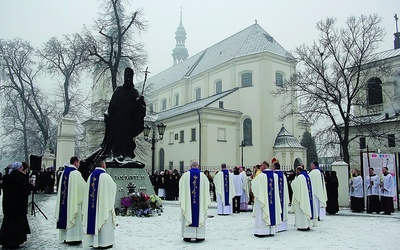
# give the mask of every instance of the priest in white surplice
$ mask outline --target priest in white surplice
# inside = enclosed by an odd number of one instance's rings
[[[296,168],[296,178],[292,181],[292,185],[293,193],[291,204],[292,210],[295,214],[295,227],[299,230],[304,231],[308,231],[313,226],[317,225],[317,210],[313,201],[314,195],[313,196],[311,181],[309,177],[307,172],[300,166]]]
[[[365,179],[365,187],[367,199],[367,213],[371,213],[376,212],[378,215],[380,212],[380,202],[379,198],[380,190],[380,180],[379,176],[374,173],[374,168],[370,167],[369,170],[369,174]]]
[[[83,241],[84,245],[103,249],[112,247],[115,241],[115,236],[114,231],[116,223],[115,222],[115,213],[114,206],[117,186],[109,174],[106,173],[106,164],[104,160],[98,160],[95,165],[96,167],[89,177],[84,193],[83,208],[83,223],[84,234]]]
[[[252,189],[254,196],[254,200],[253,214],[255,217],[255,227],[254,236],[261,237],[274,236],[278,225],[282,223],[281,217],[281,213],[282,213],[279,196],[278,175],[274,173],[271,169],[268,169],[268,163],[264,161],[260,168],[263,172],[252,180]]]
[[[234,185],[233,174],[229,172],[226,166],[226,164],[221,164],[221,171],[220,171],[215,175],[214,180],[215,189],[217,200],[217,210],[218,215],[227,215],[232,214],[233,210],[232,209],[232,200],[235,195],[235,189]]]
[[[311,171],[309,174],[311,181],[314,197],[315,206],[317,207],[318,216],[318,220],[325,217],[326,215],[326,207],[327,197],[325,181],[323,173],[320,169],[319,166],[318,162],[313,162],[311,165]]]
[[[352,212],[354,212],[358,213],[364,211],[364,197],[363,184],[363,180],[360,174],[360,170],[354,169],[353,168],[351,177],[349,181],[350,194],[351,204],[350,209],[351,207]]]
[[[59,237],[60,241],[73,245],[81,244],[83,238],[82,219],[82,213],[83,191],[85,188],[86,183],[82,177],[81,173],[78,170],[80,163],[79,158],[75,156],[70,158],[70,165],[66,166],[61,176],[57,196],[55,213],[56,225],[59,230]]]
[[[249,183],[248,177],[242,166],[239,167],[239,172],[243,178],[242,193],[241,192],[240,203],[240,211],[247,211],[248,207],[249,198],[249,194],[250,186],[249,187],[250,181]]]
[[[281,171],[279,162],[275,161],[272,165],[272,168],[274,171],[278,176],[278,182],[279,194],[280,202],[282,210],[281,217],[282,222],[281,224],[277,226],[277,232],[284,231],[288,230],[287,229],[287,223],[288,217],[289,203],[290,203],[288,187],[287,179],[283,171]]]
[[[205,233],[207,213],[208,207],[211,203],[208,178],[200,171],[198,161],[193,161],[190,163],[191,169],[183,174],[179,181],[179,199],[181,210],[181,215],[180,219],[182,223],[181,226],[181,235],[186,242],[196,241],[203,241],[205,238]]]
[[[395,187],[393,177],[389,172],[387,167],[383,167],[382,169],[381,192],[381,208],[383,213],[387,215],[390,215],[394,210],[393,198],[395,195]]]

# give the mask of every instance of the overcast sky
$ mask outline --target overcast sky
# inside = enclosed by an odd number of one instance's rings
[[[187,33],[186,48],[191,56],[250,26],[256,21],[290,53],[298,46],[304,43],[309,44],[319,37],[315,27],[317,22],[328,17],[335,17],[342,26],[347,17],[373,14],[378,14],[382,19],[381,25],[387,32],[385,40],[381,45],[380,51],[393,49],[393,35],[395,28],[394,13],[400,14],[400,0],[336,0],[332,1],[324,0],[223,0],[131,0],[132,5],[128,7],[131,12],[143,8],[144,18],[148,23],[149,27],[147,32],[141,35],[141,39],[145,44],[149,59],[147,66],[151,72],[150,77],[172,66],[172,51],[175,46],[175,32],[179,24],[181,7],[183,8],[183,23]],[[101,11],[98,0],[0,0],[0,39],[12,39],[19,37],[30,42],[35,47],[39,47],[53,36],[60,37],[64,34],[69,34],[81,31],[84,24],[90,27]]]
[[[393,49],[393,35],[395,28],[394,13],[400,14],[400,0],[337,0],[333,1],[317,0],[248,0],[244,1],[240,0],[221,1],[213,0],[190,1],[178,0],[134,0],[129,8],[132,11],[143,8],[144,18],[148,23],[149,27],[147,32],[141,35],[149,56],[148,66],[153,75],[172,66],[172,50],[175,46],[175,31],[179,24],[181,6],[183,10],[183,23],[187,33],[186,48],[191,56],[253,24],[255,20],[289,52],[299,45],[304,43],[309,44],[318,37],[315,26],[316,22],[327,17],[336,17],[339,23],[343,24],[348,16],[352,15],[359,16],[363,14],[378,14],[382,19],[381,25],[386,31],[386,41],[381,45],[380,50]],[[84,24],[90,27],[100,11],[98,0],[0,0],[0,39],[11,39],[19,37],[30,42],[34,47],[39,47],[50,38],[81,31]]]

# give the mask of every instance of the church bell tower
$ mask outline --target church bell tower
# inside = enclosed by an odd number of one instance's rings
[[[188,57],[188,51],[185,46],[186,34],[187,34],[184,27],[183,28],[182,15],[182,9],[181,7],[180,21],[179,26],[175,32],[176,46],[173,50],[172,57],[173,55],[173,65],[175,65],[187,59]]]

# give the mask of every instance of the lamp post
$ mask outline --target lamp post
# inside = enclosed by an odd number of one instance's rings
[[[155,132],[155,127],[152,123],[152,126],[146,125],[145,124],[143,132],[144,136],[144,140],[148,142],[151,142],[152,158],[152,174],[154,173],[155,167],[155,144],[159,141],[163,139],[163,137],[166,127],[166,125],[162,123],[161,123],[157,125],[157,126],[159,137],[160,138],[155,138],[156,130]],[[152,136],[150,139],[149,136],[150,132],[152,129]]]
[[[241,142],[241,145],[238,146],[241,147],[241,166],[244,167],[243,164],[243,157],[245,144],[243,139]]]

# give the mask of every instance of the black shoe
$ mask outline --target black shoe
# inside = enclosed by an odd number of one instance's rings
[[[254,234],[255,237],[263,238],[268,236],[266,235]]]
[[[82,241],[72,241],[68,242],[65,242],[69,245],[74,245],[72,246],[78,245],[82,243]]]
[[[4,245],[3,245],[2,249],[18,249],[21,247],[18,245],[10,246]]]
[[[197,237],[196,242],[201,242],[205,240],[204,238],[198,238]]]
[[[183,238],[183,241],[187,242],[191,242],[191,238]]]
[[[110,246],[100,247],[94,247],[94,249],[108,249],[113,247],[113,245],[108,245]]]
[[[296,230],[303,231],[310,231],[310,230],[309,226],[308,228],[299,228]]]

